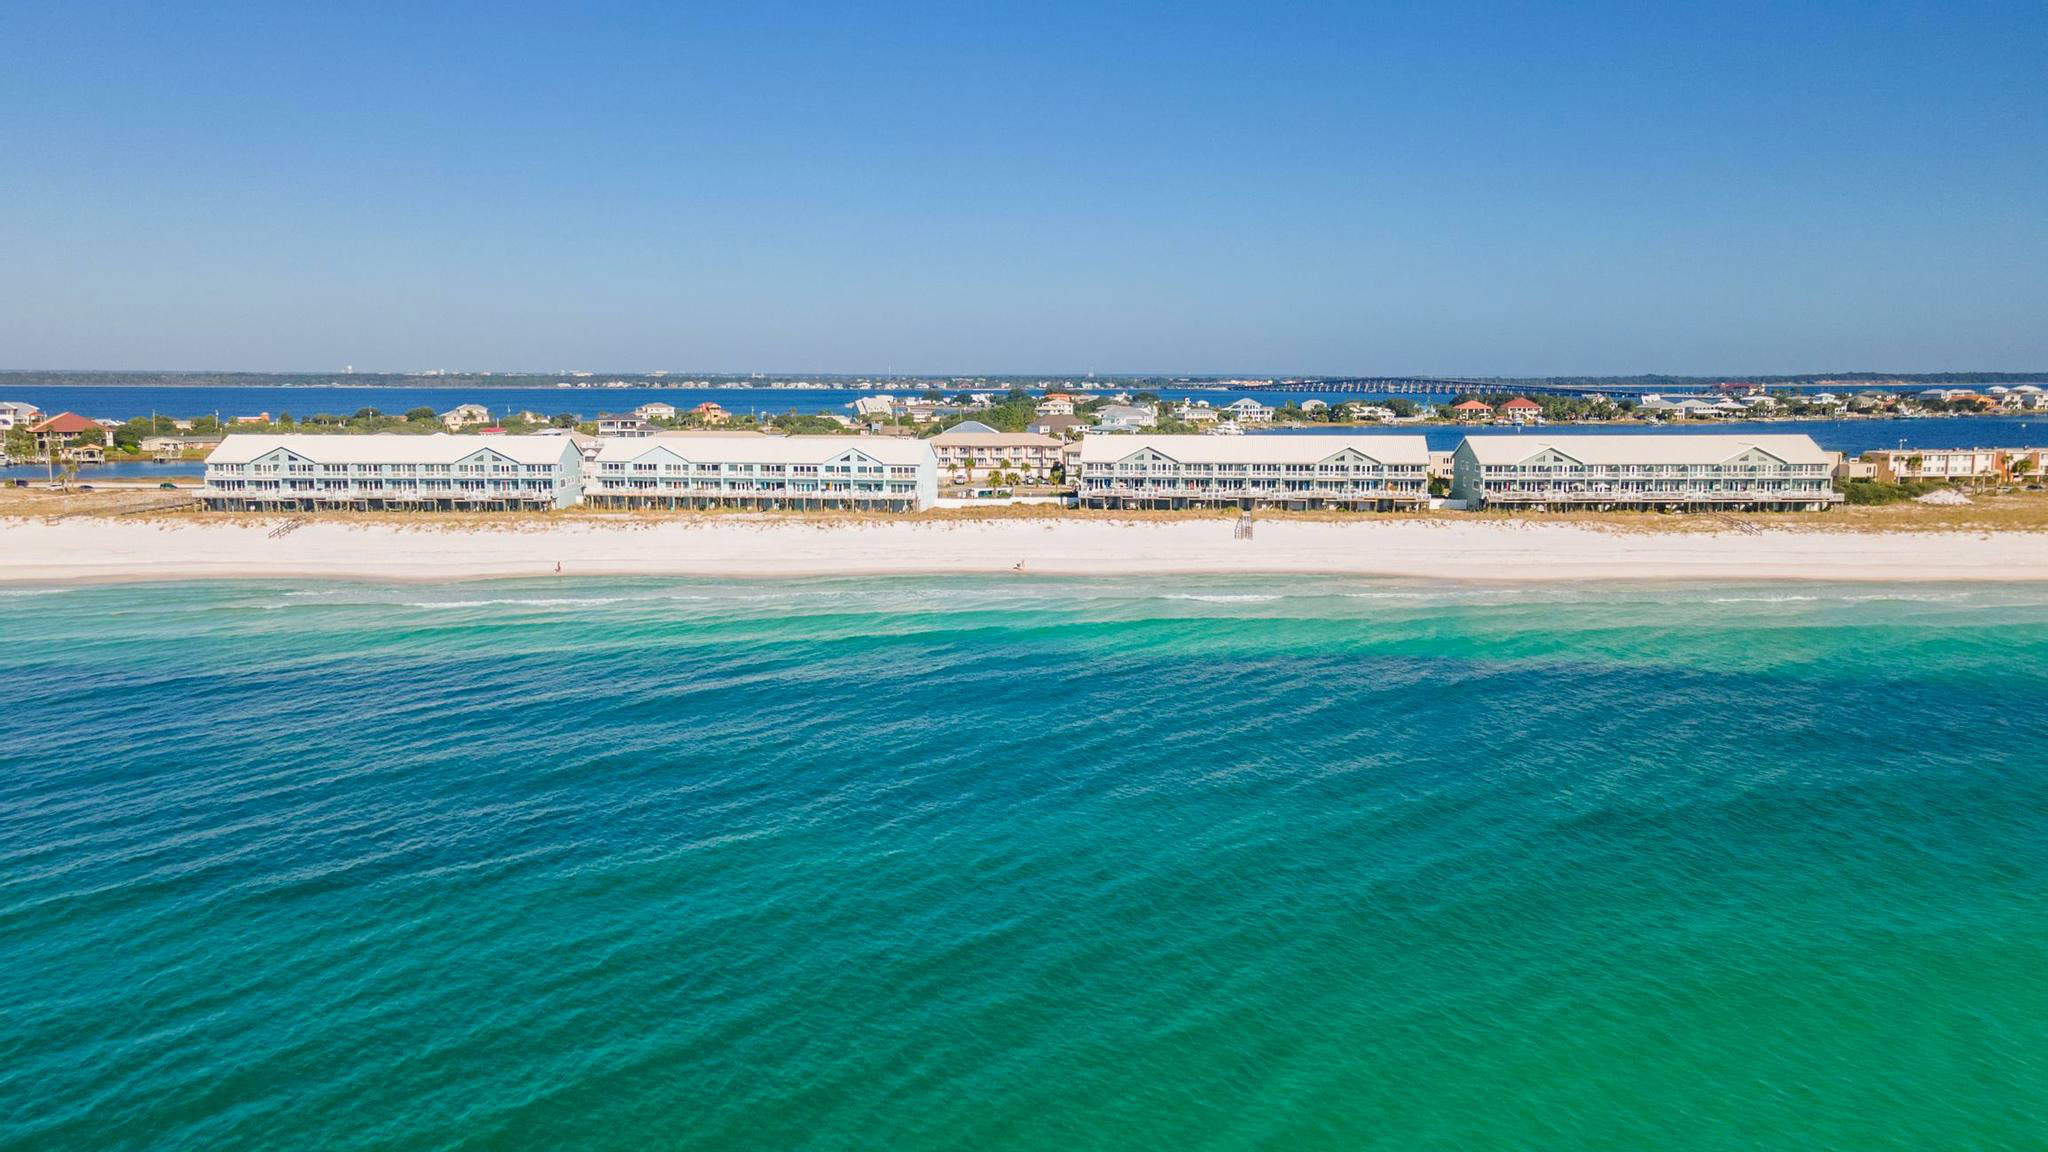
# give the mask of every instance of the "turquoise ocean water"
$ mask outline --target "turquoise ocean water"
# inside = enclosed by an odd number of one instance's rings
[[[2048,588],[1796,586],[1435,587],[1340,580],[1018,580],[754,583],[594,580],[408,588],[344,584],[187,584],[0,592],[0,1148],[1354,1149],[2043,1148],[2048,1125]]]

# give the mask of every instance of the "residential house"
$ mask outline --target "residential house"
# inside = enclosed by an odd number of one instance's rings
[[[1523,396],[1516,396],[1500,405],[1496,412],[1496,416],[1508,423],[1519,425],[1541,422],[1543,414],[1541,405]]]
[[[72,448],[87,432],[98,433],[103,439],[107,431],[97,422],[72,412],[66,411],[31,425],[29,431],[34,437],[38,452],[47,456],[55,449]]]
[[[961,411],[958,406],[935,401],[926,401],[920,400],[907,402],[901,406],[901,414],[910,419],[913,424],[929,424],[957,414]]]
[[[1535,436],[1494,434],[1466,436],[1454,454],[1451,495],[1477,508],[1638,508],[1675,511],[1744,509],[1821,510],[1841,500],[1831,487],[1832,458],[1805,435],[1732,436],[1643,433],[1628,435]]]
[[[161,436],[153,436],[140,438],[139,447],[142,452],[157,458],[177,458],[196,453],[209,452],[222,442],[223,437]]]
[[[220,510],[310,510],[321,508],[436,510],[543,510],[576,504],[582,493],[583,455],[571,439],[560,436],[230,434],[207,457],[202,498],[208,507]]]
[[[673,419],[678,414],[675,405],[658,401],[644,404],[633,410],[633,414],[648,422]]]
[[[1093,412],[1098,429],[1108,431],[1128,431],[1155,426],[1157,422],[1157,408],[1151,405],[1107,404]]]
[[[597,434],[601,437],[641,438],[652,435],[654,430],[643,417],[631,413],[600,415],[596,422]]]
[[[18,427],[25,427],[39,422],[42,418],[42,413],[33,405],[23,402],[0,402],[0,434]]]
[[[714,402],[707,401],[696,405],[689,414],[705,425],[711,427],[719,427],[730,423],[731,414],[720,405]]]
[[[1063,395],[1049,395],[1037,404],[1036,409],[1037,414],[1043,416],[1061,415],[1072,416],[1075,411],[1075,405],[1072,399]]]
[[[489,425],[493,422],[488,408],[480,404],[466,403],[457,406],[449,411],[440,414],[440,421],[449,432],[456,432],[464,429]]]
[[[1210,423],[1219,419],[1219,413],[1206,399],[1182,400],[1174,409],[1174,415],[1177,420],[1187,423]]]
[[[1063,437],[1087,426],[1087,421],[1083,418],[1071,415],[1047,415],[1038,417],[1027,425],[1026,431],[1033,434],[1046,436]]]
[[[1430,451],[1420,435],[1284,436],[1137,435],[1127,436],[1087,436],[1079,443],[1077,490],[1082,505],[1106,508],[1207,506],[1376,509],[1415,508],[1427,503],[1426,474]]]
[[[1483,421],[1492,419],[1494,411],[1493,406],[1475,398],[1462,401],[1449,407],[1449,412],[1459,421]]]
[[[1250,397],[1246,397],[1225,405],[1220,414],[1241,424],[1264,424],[1272,422],[1273,409]]]

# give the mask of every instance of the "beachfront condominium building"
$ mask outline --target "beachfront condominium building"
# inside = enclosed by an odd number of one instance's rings
[[[309,510],[333,508],[458,511],[563,508],[579,502],[584,458],[574,442],[558,436],[230,434],[207,458],[202,498],[208,507],[223,510]]]
[[[929,442],[909,437],[736,435],[669,435],[604,441],[592,463],[584,499],[595,506],[613,508],[707,508],[923,510],[937,498],[937,459]]]
[[[1696,435],[1642,433],[1609,435],[1478,435],[1465,437],[1453,456],[1451,495],[1472,507],[1554,509],[1755,510],[1822,510],[1841,499],[1832,488],[1833,457],[1805,435]]]
[[[1003,433],[970,421],[971,427],[956,426],[929,439],[941,473],[969,481],[975,473],[1015,472],[1027,479],[1044,480],[1061,464],[1063,441],[1051,436],[1026,433]]]
[[[1894,484],[1904,481],[1931,481],[1957,483],[1985,483],[2007,479],[2006,450],[1986,448],[1969,449],[1890,449],[1865,452],[1862,459],[1874,465],[1874,478],[1882,483]]]
[[[1199,435],[1138,435],[1089,434],[1079,445],[1077,488],[1083,506],[1113,508],[1202,506],[1379,509],[1411,509],[1426,504],[1427,443],[1421,435],[1257,435],[1230,437]]]

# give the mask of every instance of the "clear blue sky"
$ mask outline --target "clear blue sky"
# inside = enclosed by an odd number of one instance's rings
[[[1062,4],[112,5],[24,0],[0,7],[0,363],[23,368],[453,369],[1574,373],[2048,368],[2048,4]]]

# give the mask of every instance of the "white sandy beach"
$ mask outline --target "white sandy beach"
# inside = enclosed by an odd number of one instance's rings
[[[1492,581],[1600,579],[1906,581],[2021,581],[2048,578],[2048,533],[1859,533],[1774,529],[1757,533],[1629,532],[1557,523],[1261,520],[1252,540],[1235,540],[1229,520],[1145,521],[994,519],[982,521],[817,522],[729,517],[664,521],[523,523],[474,528],[314,521],[273,539],[274,521],[0,520],[0,582],[258,578],[326,578],[427,581],[554,575],[608,575],[797,576],[1025,571],[1038,574],[1313,573]]]

